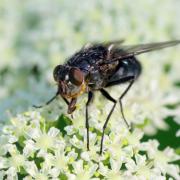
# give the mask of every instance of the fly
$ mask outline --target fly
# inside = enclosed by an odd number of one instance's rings
[[[118,41],[114,41],[105,43],[101,43],[89,44],[85,46],[71,57],[68,60],[65,64],[56,66],[53,73],[54,79],[58,83],[58,88],[57,93],[45,104],[47,105],[51,103],[56,97],[60,95],[64,100],[68,106],[68,113],[71,114],[75,111],[77,98],[84,93],[88,93],[88,99],[86,103],[85,114],[85,125],[87,132],[87,150],[89,150],[89,129],[88,112],[88,108],[93,98],[95,91],[99,91],[105,98],[113,103],[113,105],[107,117],[103,126],[100,148],[100,154],[102,154],[103,148],[104,133],[108,123],[118,101],[120,105],[120,109],[124,122],[130,130],[130,126],[127,121],[124,114],[122,100],[137,79],[141,73],[142,68],[140,63],[135,56],[152,51],[158,50],[179,44],[180,40],[169,41],[165,42],[134,45],[124,46],[122,40]],[[105,88],[117,85],[123,84],[128,83],[127,87],[117,100],[112,97]],[[40,108],[44,106],[35,106],[33,107]]]

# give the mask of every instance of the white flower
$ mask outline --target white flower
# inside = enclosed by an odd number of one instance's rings
[[[7,18],[4,14],[1,19],[2,25],[2,35],[0,38],[0,54],[2,74],[0,95],[1,100],[0,110],[1,120],[6,121],[5,114],[6,110],[10,109],[12,113],[21,112],[26,109],[34,103],[44,101],[52,94],[56,92],[52,90],[54,84],[52,76],[52,70],[55,65],[63,63],[64,59],[72,54],[83,44],[88,41],[103,41],[125,37],[127,44],[153,42],[156,36],[156,41],[162,41],[171,37],[178,37],[179,29],[179,23],[176,17],[179,15],[179,2],[165,0],[162,2],[149,1],[145,2],[141,0],[138,3],[138,10],[133,7],[128,1],[108,3],[109,1],[102,2],[101,9],[96,1],[92,1],[87,4],[80,0],[81,7],[77,3],[62,2],[64,3],[46,1],[43,5],[39,1],[38,6],[35,0],[24,2],[23,8],[17,5],[17,0],[12,3],[0,3],[6,15],[10,14],[12,18]],[[147,55],[138,57],[143,65],[143,70],[141,78],[135,84],[124,100],[124,105],[130,110],[125,110],[129,121],[144,125],[143,120],[148,114],[149,123],[144,128],[146,133],[155,133],[158,128],[165,129],[167,126],[163,119],[166,113],[167,108],[164,108],[165,103],[165,99],[172,95],[176,102],[179,96],[179,90],[172,83],[179,80],[179,58],[178,47],[174,47],[169,49]],[[60,113],[65,112],[66,106],[59,98],[55,103],[40,110],[49,120],[53,120],[57,119]],[[109,105],[103,104],[100,100],[101,106],[93,110],[98,120],[101,113],[100,107],[108,109]],[[76,128],[84,126],[84,118],[79,115],[78,123],[75,123]],[[170,64],[171,67],[169,73],[164,73],[164,65]],[[120,92],[117,87],[111,89],[113,89],[119,97]],[[72,17],[71,12],[76,8],[76,15]],[[159,7],[163,7],[161,11],[162,16],[159,18]],[[47,80],[53,86],[49,89],[49,84],[46,84]],[[139,24],[144,21],[143,29]],[[157,98],[152,98],[155,93]],[[147,7],[150,11],[144,11]],[[84,19],[84,13],[88,15]],[[172,103],[169,99],[166,103]],[[98,122],[96,128],[101,125]],[[94,118],[90,117],[92,123]],[[53,8],[53,13],[49,13]],[[131,33],[133,27],[134,33]],[[17,107],[17,101],[20,106]],[[12,44],[17,41],[16,45]],[[147,110],[143,111],[146,106]],[[55,23],[55,27],[51,26]],[[133,107],[137,105],[139,108]],[[17,63],[13,64],[14,60]],[[25,30],[20,28],[22,26]]]
[[[58,169],[61,170],[59,171],[64,173],[68,170],[68,166],[70,159],[67,155],[64,154],[66,153],[62,150],[63,151],[59,150],[56,150],[55,153],[54,157],[52,159],[52,165]],[[76,160],[72,158],[71,161]]]
[[[32,147],[34,143],[34,147],[37,149],[39,149],[43,151],[47,151],[49,149],[54,149],[60,141],[57,138],[58,133],[59,135],[59,130],[53,127],[48,131],[48,133],[42,131],[40,128],[36,127],[37,128],[30,128],[27,133],[30,139],[31,137],[33,141],[29,141],[31,144]]]
[[[78,161],[77,161],[72,164],[74,169],[74,173],[76,174],[76,178],[75,176],[72,177],[75,177],[74,180],[90,180],[93,175],[98,167],[98,165],[96,164],[92,164],[94,163],[90,162],[85,166],[83,166],[83,162],[84,161],[80,160]]]
[[[159,169],[160,169],[163,174],[165,172],[169,174],[175,178],[178,178],[179,176],[178,174],[180,170],[179,170],[178,166],[172,166],[172,164],[169,164],[175,161],[180,159],[180,156],[176,155],[173,151],[174,150],[168,147],[163,151],[158,150],[159,143],[158,142],[154,140],[149,140],[151,141],[142,144],[143,148],[147,151],[149,159],[153,159],[154,163],[154,166]]]
[[[7,143],[11,143],[9,144],[17,142],[18,139],[14,136],[12,135],[1,135],[0,138],[1,149],[0,150],[0,155],[5,155],[6,154],[8,150],[7,145]]]
[[[49,177],[49,173],[48,169],[44,169],[43,166],[41,170],[38,170],[37,166],[36,165],[34,162],[26,162],[25,167],[25,169],[30,176],[38,180],[48,180],[50,176]]]
[[[120,160],[115,160],[111,158],[110,159],[110,164],[111,168],[110,169],[106,166],[102,165],[104,164],[102,163],[99,164],[99,168],[98,172],[104,176],[108,179],[116,180],[120,179],[119,180],[123,179],[123,171],[120,170],[120,169],[122,165],[122,161]]]
[[[71,135],[75,133],[75,130],[73,126],[66,126],[65,129],[68,135]]]
[[[12,167],[11,167],[6,171],[7,179],[11,180],[9,179],[12,179],[18,180],[18,178],[16,168]]]
[[[107,179],[143,179],[143,177],[154,179],[162,179],[169,175],[177,179],[179,178],[179,168],[173,162],[179,158],[172,149],[167,148],[163,151],[158,150],[158,145],[157,141],[153,141],[141,142],[143,131],[136,129],[131,132],[120,123],[118,121],[111,123],[109,130],[105,134],[103,149],[103,154],[99,156],[100,142],[101,138],[99,129],[96,129],[96,124],[92,125],[91,126],[89,137],[90,141],[90,150],[87,152],[86,141],[86,129],[78,130],[72,125],[75,130],[73,134],[62,133],[52,124],[45,120],[41,114],[39,118],[43,121],[37,122],[35,116],[29,112],[29,116],[24,116],[26,123],[27,121],[26,128],[22,134],[21,138],[16,138],[15,143],[12,137],[16,131],[15,124],[8,125],[8,128],[12,131],[4,132],[1,136],[2,146],[0,146],[0,152],[4,152],[0,154],[0,172],[5,178],[6,174],[9,179],[17,179],[17,177],[23,175],[25,180],[36,179],[51,179],[56,180],[60,178],[66,178],[74,180],[97,180],[102,178]],[[147,155],[141,155],[142,152]]]
[[[25,143],[25,146],[23,150],[23,154],[28,157],[33,155],[34,153],[37,149],[33,140],[29,139],[31,140],[27,140],[23,143]]]
[[[146,161],[146,157],[144,156],[139,155],[135,155],[135,161],[131,159],[126,163],[126,166],[129,172],[130,170],[131,174],[135,174],[139,177],[141,177],[139,178],[145,177],[145,179],[149,178],[152,172],[153,172],[151,168],[152,168],[152,164],[151,161],[149,162]]]
[[[7,179],[17,179],[17,173],[19,173],[21,168],[25,165],[26,157],[17,150],[16,146],[11,144],[7,144],[8,152],[10,155],[10,157],[1,157],[0,155],[0,170],[6,169],[6,171],[3,171],[4,176],[7,175]]]

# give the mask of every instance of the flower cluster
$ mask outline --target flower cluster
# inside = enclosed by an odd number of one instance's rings
[[[11,119],[11,124],[4,126],[3,131],[0,136],[0,179],[19,179],[30,180],[35,179],[42,180],[51,179],[55,180],[59,179],[84,180],[95,179],[93,180],[104,179],[118,180],[121,179],[160,179],[164,180],[168,176],[179,180],[179,167],[172,163],[180,159],[171,148],[167,148],[161,152],[158,148],[159,144],[156,140],[150,140],[146,142],[142,141],[143,134],[141,130],[135,129],[130,133],[123,124],[117,120],[115,124],[110,124],[108,131],[106,131],[103,153],[101,156],[99,153],[100,139],[101,133],[101,129],[97,128],[98,121],[90,127],[90,151],[87,151],[86,146],[86,133],[84,125],[80,125],[78,129],[69,118],[63,115],[61,115],[58,121],[48,122],[40,113],[32,111],[20,114],[16,117]],[[78,119],[74,119],[73,121],[78,121]]]
[[[40,102],[53,93],[53,86],[52,71],[55,65],[63,63],[66,58],[72,54],[85,43],[118,39],[126,39],[126,44],[143,43],[169,40],[179,38],[179,23],[176,17],[179,17],[179,1],[164,0],[163,2],[159,1],[147,1],[139,0],[135,6],[128,0],[119,2],[118,0],[104,0],[103,3],[93,0],[74,2],[69,0],[63,1],[57,0],[53,1],[47,0],[38,2],[35,0],[26,1],[19,3],[19,0],[14,0],[13,2],[7,1],[0,2],[1,18],[0,30],[1,30],[0,43],[0,82],[1,86],[0,93],[1,104],[0,105],[0,121],[6,121],[6,114],[7,109],[14,114],[25,111],[32,104]],[[154,133],[159,129],[163,129],[167,128],[167,124],[162,119],[168,115],[175,116],[179,118],[179,114],[175,111],[163,107],[168,104],[176,104],[180,101],[179,90],[172,85],[179,80],[179,54],[177,49],[172,48],[171,50],[166,50],[149,55],[140,57],[143,67],[143,76],[131,93],[131,98],[128,99],[127,109],[133,110],[128,112],[130,121],[138,124],[143,123],[143,119],[149,119],[149,122],[145,129],[146,133]],[[170,64],[171,67],[167,74],[163,72],[164,67]],[[144,115],[139,118],[132,118],[138,116],[139,112]],[[152,98],[155,93],[157,98]],[[119,89],[115,92],[119,94]],[[143,112],[145,106],[147,109]],[[52,88],[47,84],[50,83]],[[136,94],[141,95],[137,97]]]

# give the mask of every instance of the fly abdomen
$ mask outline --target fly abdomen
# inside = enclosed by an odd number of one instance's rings
[[[120,64],[121,67],[120,68],[124,69],[124,74],[121,75],[123,76],[127,76],[125,77],[130,76],[134,76],[135,79],[139,77],[138,76],[141,74],[142,68],[140,62],[134,57],[131,58],[126,60],[122,60],[122,62]]]
[[[137,61],[135,57],[133,57],[131,58],[125,59],[120,61],[118,67],[117,65],[117,69],[113,75],[109,78],[108,83],[109,85],[108,86],[112,84],[112,85],[116,84],[117,81],[118,83],[119,84],[123,83],[127,81],[128,81],[129,78],[127,77],[133,77],[133,79],[137,79],[139,75],[140,75],[142,70],[141,65],[139,62],[140,61]]]

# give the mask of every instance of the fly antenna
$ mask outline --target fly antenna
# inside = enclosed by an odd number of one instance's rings
[[[59,93],[58,91],[54,96],[43,105],[36,106],[38,105],[33,105],[34,108],[41,108],[48,105],[55,100]]]

